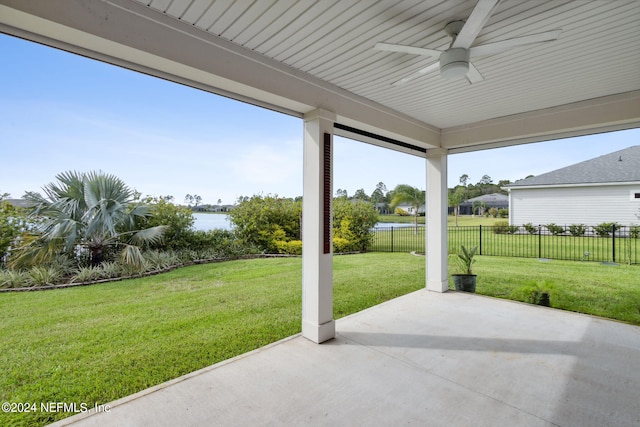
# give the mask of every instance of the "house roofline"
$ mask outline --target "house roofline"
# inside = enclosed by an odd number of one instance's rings
[[[522,185],[517,185],[501,187],[501,189],[508,191],[515,189],[530,189],[551,188],[574,187],[585,187],[608,186],[621,186],[636,185],[640,185],[640,181],[624,181],[622,182],[615,182],[575,183],[553,184]]]

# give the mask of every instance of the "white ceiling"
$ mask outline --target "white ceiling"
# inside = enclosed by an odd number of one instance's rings
[[[559,40],[472,60],[486,80],[472,85],[465,80],[445,80],[435,71],[396,88],[390,84],[435,61],[426,57],[373,50],[377,42],[397,43],[434,49],[446,49],[451,39],[442,31],[448,22],[468,18],[477,0],[460,1],[422,0],[387,1],[357,0],[47,0],[0,0],[0,30],[13,34],[296,115],[303,115],[318,107],[335,112],[340,123],[428,148],[439,146],[463,150],[494,144],[502,145],[640,126],[640,1],[506,0],[500,3],[476,39],[475,45],[562,28]]]
[[[484,76],[486,81],[471,86],[466,80],[445,80],[435,72],[399,87],[390,84],[436,60],[407,54],[380,52],[371,49],[377,41],[446,50],[451,40],[443,30],[447,22],[467,18],[477,1],[430,1],[418,0],[373,2],[369,0],[309,1],[249,1],[135,0],[156,10],[344,89],[370,99],[440,128],[445,128],[567,103],[640,89],[640,4],[636,1],[505,1],[496,10],[475,42],[479,44],[555,29],[563,29],[560,39],[555,42],[476,59],[474,63]]]

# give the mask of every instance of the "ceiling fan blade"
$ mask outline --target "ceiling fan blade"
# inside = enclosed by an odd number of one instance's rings
[[[453,48],[463,48],[468,49],[472,44],[486,23],[501,0],[478,0],[478,2],[452,45]]]
[[[401,86],[410,81],[415,79],[428,73],[439,69],[439,62],[436,62],[415,72],[391,84],[391,85],[395,87],[397,86]]]
[[[505,40],[473,47],[470,50],[470,58],[481,56],[491,55],[504,52],[511,49],[527,45],[552,41],[557,40],[562,30],[558,29],[541,33],[528,35]]]
[[[385,43],[377,43],[374,47],[375,50],[397,52],[402,53],[406,53],[418,55],[427,56],[438,58],[442,51],[437,50],[433,49],[422,48],[404,45],[393,44]]]
[[[484,78],[477,68],[470,62],[469,65],[469,70],[466,75],[466,76],[468,80],[471,84],[480,82],[484,80]]]

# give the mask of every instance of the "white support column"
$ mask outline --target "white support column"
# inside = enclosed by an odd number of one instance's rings
[[[302,233],[303,249],[302,336],[314,342],[319,343],[335,338],[335,323],[333,319],[333,271],[331,221],[332,213],[331,203],[333,192],[332,184],[333,178],[333,155],[332,150],[334,114],[323,110],[316,110],[304,116],[304,159],[303,182],[303,210]],[[328,142],[330,151],[324,151]]]
[[[447,149],[433,149],[427,150],[426,163],[426,221],[427,225],[426,246],[426,261],[427,281],[426,285],[428,290],[438,292],[444,292],[448,290],[448,256],[447,223],[448,194],[447,179]]]

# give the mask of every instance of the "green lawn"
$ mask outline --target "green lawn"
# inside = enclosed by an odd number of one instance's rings
[[[482,225],[493,226],[498,221],[508,221],[508,218],[488,218],[481,216],[474,216],[467,215],[463,216],[458,216],[458,226],[475,226]],[[379,215],[379,222],[383,224],[380,225],[384,227],[384,223],[414,223],[414,216],[401,216],[393,214],[387,215]],[[455,217],[449,214],[448,219],[448,226],[455,226]],[[424,225],[425,223],[425,216],[418,216],[418,223]]]
[[[301,325],[301,258],[279,258],[235,261],[182,268],[162,275],[84,287],[38,292],[0,294],[0,365],[3,373],[0,377],[0,400],[4,402],[66,402],[85,403],[90,407],[108,402],[297,333]],[[424,260],[407,254],[367,254],[362,256],[334,257],[334,311],[337,318],[424,287]],[[18,414],[0,413],[0,425],[43,425],[71,414],[38,412]]]
[[[102,404],[300,332],[301,317],[301,258],[276,258],[235,261],[182,268],[161,275],[91,286],[50,291],[0,294],[0,361],[3,371],[0,381],[0,400],[11,402],[66,402]],[[590,262],[539,261],[535,259],[477,257],[478,293],[505,298],[526,299],[527,292],[537,288],[549,291],[552,307],[605,316],[640,326],[640,266],[613,266]],[[370,253],[334,257],[334,316],[339,318],[425,286],[424,258],[403,253]],[[33,412],[20,414],[0,413],[0,425],[42,425],[71,414]]]
[[[478,275],[476,293],[503,298],[525,301],[528,290],[539,289],[550,293],[551,307],[611,318],[640,326],[640,265],[612,265],[600,263],[482,256],[477,258],[473,273]],[[450,288],[453,288],[450,279]]]
[[[449,225],[448,230],[448,245],[450,252],[457,252],[462,244],[468,247],[478,246],[480,254],[505,257],[512,256],[535,258],[563,259],[578,261],[611,261],[636,264],[640,264],[640,238],[623,238],[617,237],[614,242],[611,237],[584,236],[580,237],[567,235],[556,236],[552,235],[522,234],[495,234],[490,226],[485,228],[486,224],[478,224],[474,226],[466,225],[457,227]],[[425,227],[421,226],[416,229],[412,227],[397,227],[379,230],[374,233],[373,242],[369,247],[370,251],[403,252],[416,251],[421,253],[425,252]],[[482,225],[482,234],[478,225]]]

